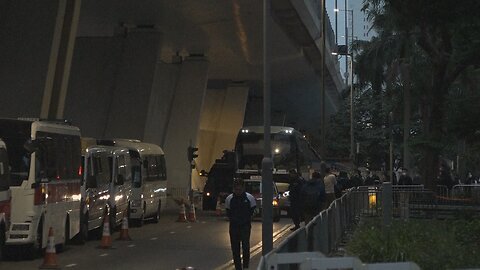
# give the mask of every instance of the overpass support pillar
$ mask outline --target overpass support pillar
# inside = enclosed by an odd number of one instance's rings
[[[59,119],[63,118],[65,103],[74,47],[79,19],[80,14],[81,0],[59,0],[52,40],[44,90],[40,115],[41,118],[55,118]]]
[[[196,147],[200,123],[200,117],[202,110],[208,76],[209,61],[203,56],[190,56],[185,58],[178,72],[178,77],[174,83],[172,80],[168,86],[173,87],[173,94],[168,109],[165,127],[164,143],[162,145],[166,155],[167,170],[169,180],[168,184],[169,192],[173,197],[186,197],[187,193],[191,188],[190,167],[187,156],[187,147],[191,144]]]
[[[102,137],[107,137],[142,138],[144,135],[144,130],[150,101],[149,100],[151,93],[155,75],[156,67],[156,62],[159,51],[162,36],[160,32],[153,30],[131,29],[124,37],[120,38],[121,44],[118,62],[115,67],[113,77],[113,82],[111,95],[106,104],[108,113]]]
[[[200,130],[197,139],[199,149],[196,170],[192,175],[192,184],[193,188],[203,190],[205,182],[198,174],[201,170],[209,171],[216,159],[221,157],[224,150],[233,150],[237,134],[239,130],[243,125],[249,89],[246,85],[230,85],[227,89],[208,89],[206,93],[203,109],[200,121]]]

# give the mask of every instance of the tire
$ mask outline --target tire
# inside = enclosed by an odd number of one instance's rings
[[[115,230],[117,228],[116,213],[116,207],[111,207],[110,210],[109,217],[110,233],[112,234]]]
[[[4,248],[6,238],[5,233],[6,229],[5,228],[5,224],[1,223],[3,224],[0,224],[0,262],[5,256],[5,246]]]
[[[37,233],[34,242],[25,249],[27,249],[25,253],[27,259],[33,260],[42,255],[42,251],[43,251],[42,247],[43,239],[43,218],[42,218],[39,223],[37,230]]]
[[[279,222],[280,220],[280,215],[277,215],[273,217],[273,222]]]
[[[153,217],[153,223],[158,223],[160,219],[161,211],[161,200],[160,202],[159,200],[158,205],[157,211]]]
[[[273,222],[279,222],[281,218],[281,213],[279,209],[276,210],[278,211],[274,211],[273,220]]]
[[[89,237],[89,231],[88,224],[89,218],[89,214],[88,212],[84,215],[82,215],[80,226],[80,231],[78,237],[78,243],[80,244],[84,244],[88,241]]]

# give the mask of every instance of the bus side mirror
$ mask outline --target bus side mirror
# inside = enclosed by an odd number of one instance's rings
[[[24,143],[24,147],[29,153],[33,153],[38,151],[40,147],[39,146],[38,141],[34,140],[35,141],[28,140],[28,141]]]
[[[92,175],[87,175],[86,182],[86,188],[97,188],[97,184],[96,177]]]
[[[125,181],[125,179],[124,175],[120,174],[117,176],[117,180],[116,185],[123,185]]]

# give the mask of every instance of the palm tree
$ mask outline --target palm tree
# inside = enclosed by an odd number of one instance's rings
[[[423,153],[423,166],[425,183],[427,187],[434,188],[438,158],[442,150],[441,143],[444,133],[445,121],[444,106],[450,87],[466,68],[475,64],[480,55],[480,19],[475,14],[480,6],[480,2],[473,0],[462,1],[461,5],[453,4],[448,0],[427,1],[407,0],[364,0],[364,10],[368,13],[374,27],[379,34],[378,38],[373,40],[368,46],[362,48],[357,64],[366,68],[356,68],[365,74],[358,73],[360,79],[371,83],[373,91],[381,91],[383,85],[393,84],[399,77],[407,96],[413,81],[416,89],[422,86],[418,105],[421,113],[422,131],[423,140],[417,140],[417,147],[421,147]],[[417,73],[412,77],[415,62],[424,64],[420,79]],[[405,112],[405,118],[410,116]],[[418,81],[412,80],[418,77]]]

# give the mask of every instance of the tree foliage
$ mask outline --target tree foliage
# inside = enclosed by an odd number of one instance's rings
[[[407,121],[411,127],[409,134],[407,146],[396,139],[395,145],[409,148],[419,159],[425,183],[428,187],[433,187],[440,155],[453,156],[457,154],[459,142],[463,142],[466,157],[470,145],[477,143],[480,127],[474,116],[480,114],[478,103],[480,95],[477,85],[480,54],[480,17],[475,13],[480,7],[480,1],[466,0],[458,4],[448,0],[428,1],[406,0],[364,0],[364,9],[377,35],[369,41],[356,42],[353,46],[356,55],[355,68],[358,81],[355,116],[358,121],[355,127],[357,139],[362,144],[383,145],[375,140],[389,138],[385,134],[385,128],[402,133],[401,128],[396,129]],[[412,108],[408,119],[404,119],[403,107],[407,104]],[[388,123],[390,111],[393,116],[393,123]]]

